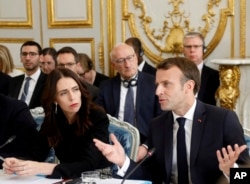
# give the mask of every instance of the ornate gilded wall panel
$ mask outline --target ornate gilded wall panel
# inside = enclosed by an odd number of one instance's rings
[[[135,36],[141,39],[146,54],[152,61],[156,62],[160,61],[165,57],[182,55],[183,46],[182,42],[185,33],[191,31],[200,31],[204,37],[207,43],[207,50],[204,55],[205,58],[214,50],[222,38],[229,18],[230,16],[234,16],[234,0],[211,0],[203,1],[195,0],[197,1],[179,0],[157,1],[153,2],[148,0],[136,0],[130,1],[126,0],[123,5],[123,21],[128,23],[129,30],[132,36]],[[196,7],[200,7],[200,9],[193,9],[192,3],[196,4]],[[166,8],[158,8],[164,6]],[[124,27],[122,30],[126,30]]]
[[[50,46],[55,48],[57,50],[65,46],[70,46],[74,48],[77,52],[83,52],[87,54],[92,58],[93,62],[95,62],[94,55],[95,57],[95,49],[94,38],[51,38],[50,41]]]
[[[32,1],[30,0],[22,0],[16,1],[16,4],[11,1],[4,0],[6,1],[0,1],[0,22],[1,28],[5,28],[3,27],[10,28],[32,28],[33,23],[32,20]]]
[[[11,51],[11,55],[12,55],[15,66],[16,67],[20,69],[23,69],[23,66],[21,62],[20,61],[20,48],[23,43],[30,40],[33,40],[33,38],[29,38],[27,37],[25,38],[0,38],[0,44],[2,44],[6,46]]]
[[[69,28],[78,27],[92,27],[92,15],[93,17],[92,8],[92,0],[77,0],[73,1],[63,0],[47,0],[48,18],[48,27],[51,28],[65,28],[65,27]],[[66,10],[73,10],[71,11],[64,11]],[[64,8],[67,7],[66,9]]]

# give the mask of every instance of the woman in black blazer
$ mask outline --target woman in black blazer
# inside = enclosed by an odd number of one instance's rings
[[[54,178],[75,178],[80,176],[81,172],[103,168],[109,166],[110,164],[94,145],[92,140],[95,136],[107,143],[109,142],[108,131],[109,120],[103,109],[93,103],[86,89],[82,86],[79,78],[75,73],[68,69],[64,68],[59,68],[51,72],[48,77],[44,91],[42,103],[45,114],[45,118],[41,128],[40,133],[47,138],[49,147],[54,147],[55,153],[60,162],[59,164],[55,163],[43,163],[19,160],[14,158],[5,159],[5,161],[3,165],[6,172],[10,174],[14,172],[19,175],[31,175],[42,174]]]

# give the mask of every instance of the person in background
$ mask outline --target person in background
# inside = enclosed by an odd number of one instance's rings
[[[78,70],[78,72],[79,76],[83,78],[86,81],[95,86],[99,88],[100,87],[100,83],[105,80],[109,79],[109,77],[96,71],[94,68],[93,62],[92,61],[88,55],[84,53],[78,53],[79,57],[79,60],[80,66]]]
[[[6,46],[2,45],[0,45],[0,71],[12,77],[19,76],[17,75],[22,75],[24,72],[15,68],[15,67],[12,56],[9,50]]]
[[[80,67],[79,58],[78,54],[74,48],[66,46],[62,48],[57,51],[57,67],[64,67],[69,69],[76,73],[79,77],[81,77],[78,75],[78,71]],[[84,86],[85,86],[92,97],[92,100],[95,102],[97,99],[99,91],[99,88],[89,83],[82,79],[83,80],[81,80]]]
[[[156,70],[156,68],[155,68],[146,62],[143,57],[144,53],[144,52],[141,41],[136,37],[131,37],[127,39],[126,38],[125,43],[133,47],[135,52],[137,56],[138,62],[138,67],[139,71],[145,72],[151,74],[155,76]]]
[[[44,74],[49,74],[51,71],[55,69],[57,64],[56,59],[56,50],[52,47],[47,47],[42,50],[41,60],[40,61],[40,65],[42,72],[46,73]]]
[[[203,55],[205,51],[206,47],[205,43],[204,38],[201,33],[197,32],[189,32],[184,36],[183,45],[183,53],[185,57],[194,62],[197,66],[200,72],[201,80],[200,88],[197,95],[198,99],[208,104],[215,105],[216,105],[216,99],[215,95],[218,88],[220,84],[219,76],[219,72],[205,65],[204,61],[203,60]]]
[[[0,146],[1,144],[0,153],[0,158],[14,157],[18,158],[25,159],[40,161],[44,161],[49,151],[46,146],[46,142],[42,141],[36,128],[36,124],[31,114],[29,109],[26,104],[22,101],[15,99],[9,97],[2,94],[0,94],[0,118],[1,116],[0,125]],[[0,159],[0,169],[2,169],[2,159]]]
[[[42,72],[41,73],[40,66],[39,67],[41,57],[42,49],[40,45],[37,42],[33,41],[28,41],[24,43],[23,43],[21,47],[20,52],[21,61],[25,70],[25,74],[19,76],[13,77],[10,83],[9,88],[8,95],[12,97],[26,102],[26,103],[30,109],[36,108],[41,106],[41,98],[46,78],[47,75]]]
[[[154,154],[148,153],[151,157],[147,160],[150,167],[139,167],[129,178],[153,180],[153,184],[160,184],[181,183],[186,184],[190,183],[209,184],[216,183],[222,177],[229,177],[231,168],[240,164],[248,164],[250,160],[242,128],[237,116],[234,111],[206,104],[195,98],[195,95],[199,89],[200,79],[200,74],[195,64],[186,58],[182,57],[164,59],[157,67],[156,78],[156,93],[158,97],[161,108],[164,112],[159,116],[153,119],[150,125],[147,143],[149,149],[155,148]],[[120,166],[117,175],[124,177],[125,173],[129,173],[134,167],[135,163],[126,156],[122,147],[113,134],[110,137],[113,144],[109,144],[103,143],[97,139],[93,140],[98,148],[108,160]],[[185,121],[179,123],[180,118]],[[180,142],[180,138],[185,139]]]
[[[109,143],[109,133],[108,131],[109,121],[107,116],[103,109],[92,102],[87,90],[83,87],[79,77],[72,71],[66,68],[59,68],[54,70],[49,74],[44,91],[42,107],[44,108],[45,118],[40,130],[41,135],[46,136],[49,147],[54,147],[56,157],[59,159],[60,163],[49,163],[30,161],[26,161],[14,158],[6,158],[3,165],[5,173],[10,174],[17,173],[15,174],[22,176],[27,176],[41,174],[51,178],[72,178],[80,177],[81,172],[104,168],[110,166],[110,164],[95,146],[92,139],[96,137],[104,142]]]
[[[124,43],[118,43],[112,50],[110,54],[111,59],[111,63],[114,68],[118,73],[116,76],[110,79],[103,81],[100,87],[99,97],[98,95],[97,103],[103,107],[108,114],[115,117],[120,120],[127,122],[134,126],[138,128],[140,135],[140,140],[142,144],[146,140],[149,128],[149,123],[151,119],[152,119],[161,113],[160,107],[157,98],[155,94],[155,78],[154,76],[138,70],[138,66],[137,57],[134,50],[131,46]]]

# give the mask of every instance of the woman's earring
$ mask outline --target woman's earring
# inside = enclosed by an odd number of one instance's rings
[[[55,103],[55,114],[57,114],[57,103]]]

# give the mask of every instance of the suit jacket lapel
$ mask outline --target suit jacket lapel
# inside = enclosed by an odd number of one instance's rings
[[[203,133],[205,125],[205,117],[206,119],[205,113],[205,109],[203,104],[198,100],[197,99],[197,103],[194,115],[193,121],[192,132],[191,143],[191,147],[190,152],[191,150],[190,157],[190,166],[193,165],[197,156],[199,148]]]
[[[169,113],[167,113],[167,116],[164,124],[165,126],[163,127],[165,138],[163,139],[164,141],[164,148],[165,162],[166,172],[169,180],[171,176],[172,164],[173,155],[173,124],[174,122],[172,112],[169,111]],[[173,123],[168,123],[171,122]],[[172,130],[172,131],[168,131],[171,130]]]
[[[120,94],[121,86],[120,88],[121,82],[120,75],[116,75],[113,79],[112,87],[113,99],[114,101],[113,102],[114,106],[113,107],[115,110],[115,117],[118,117],[119,108],[116,107],[120,107]]]

